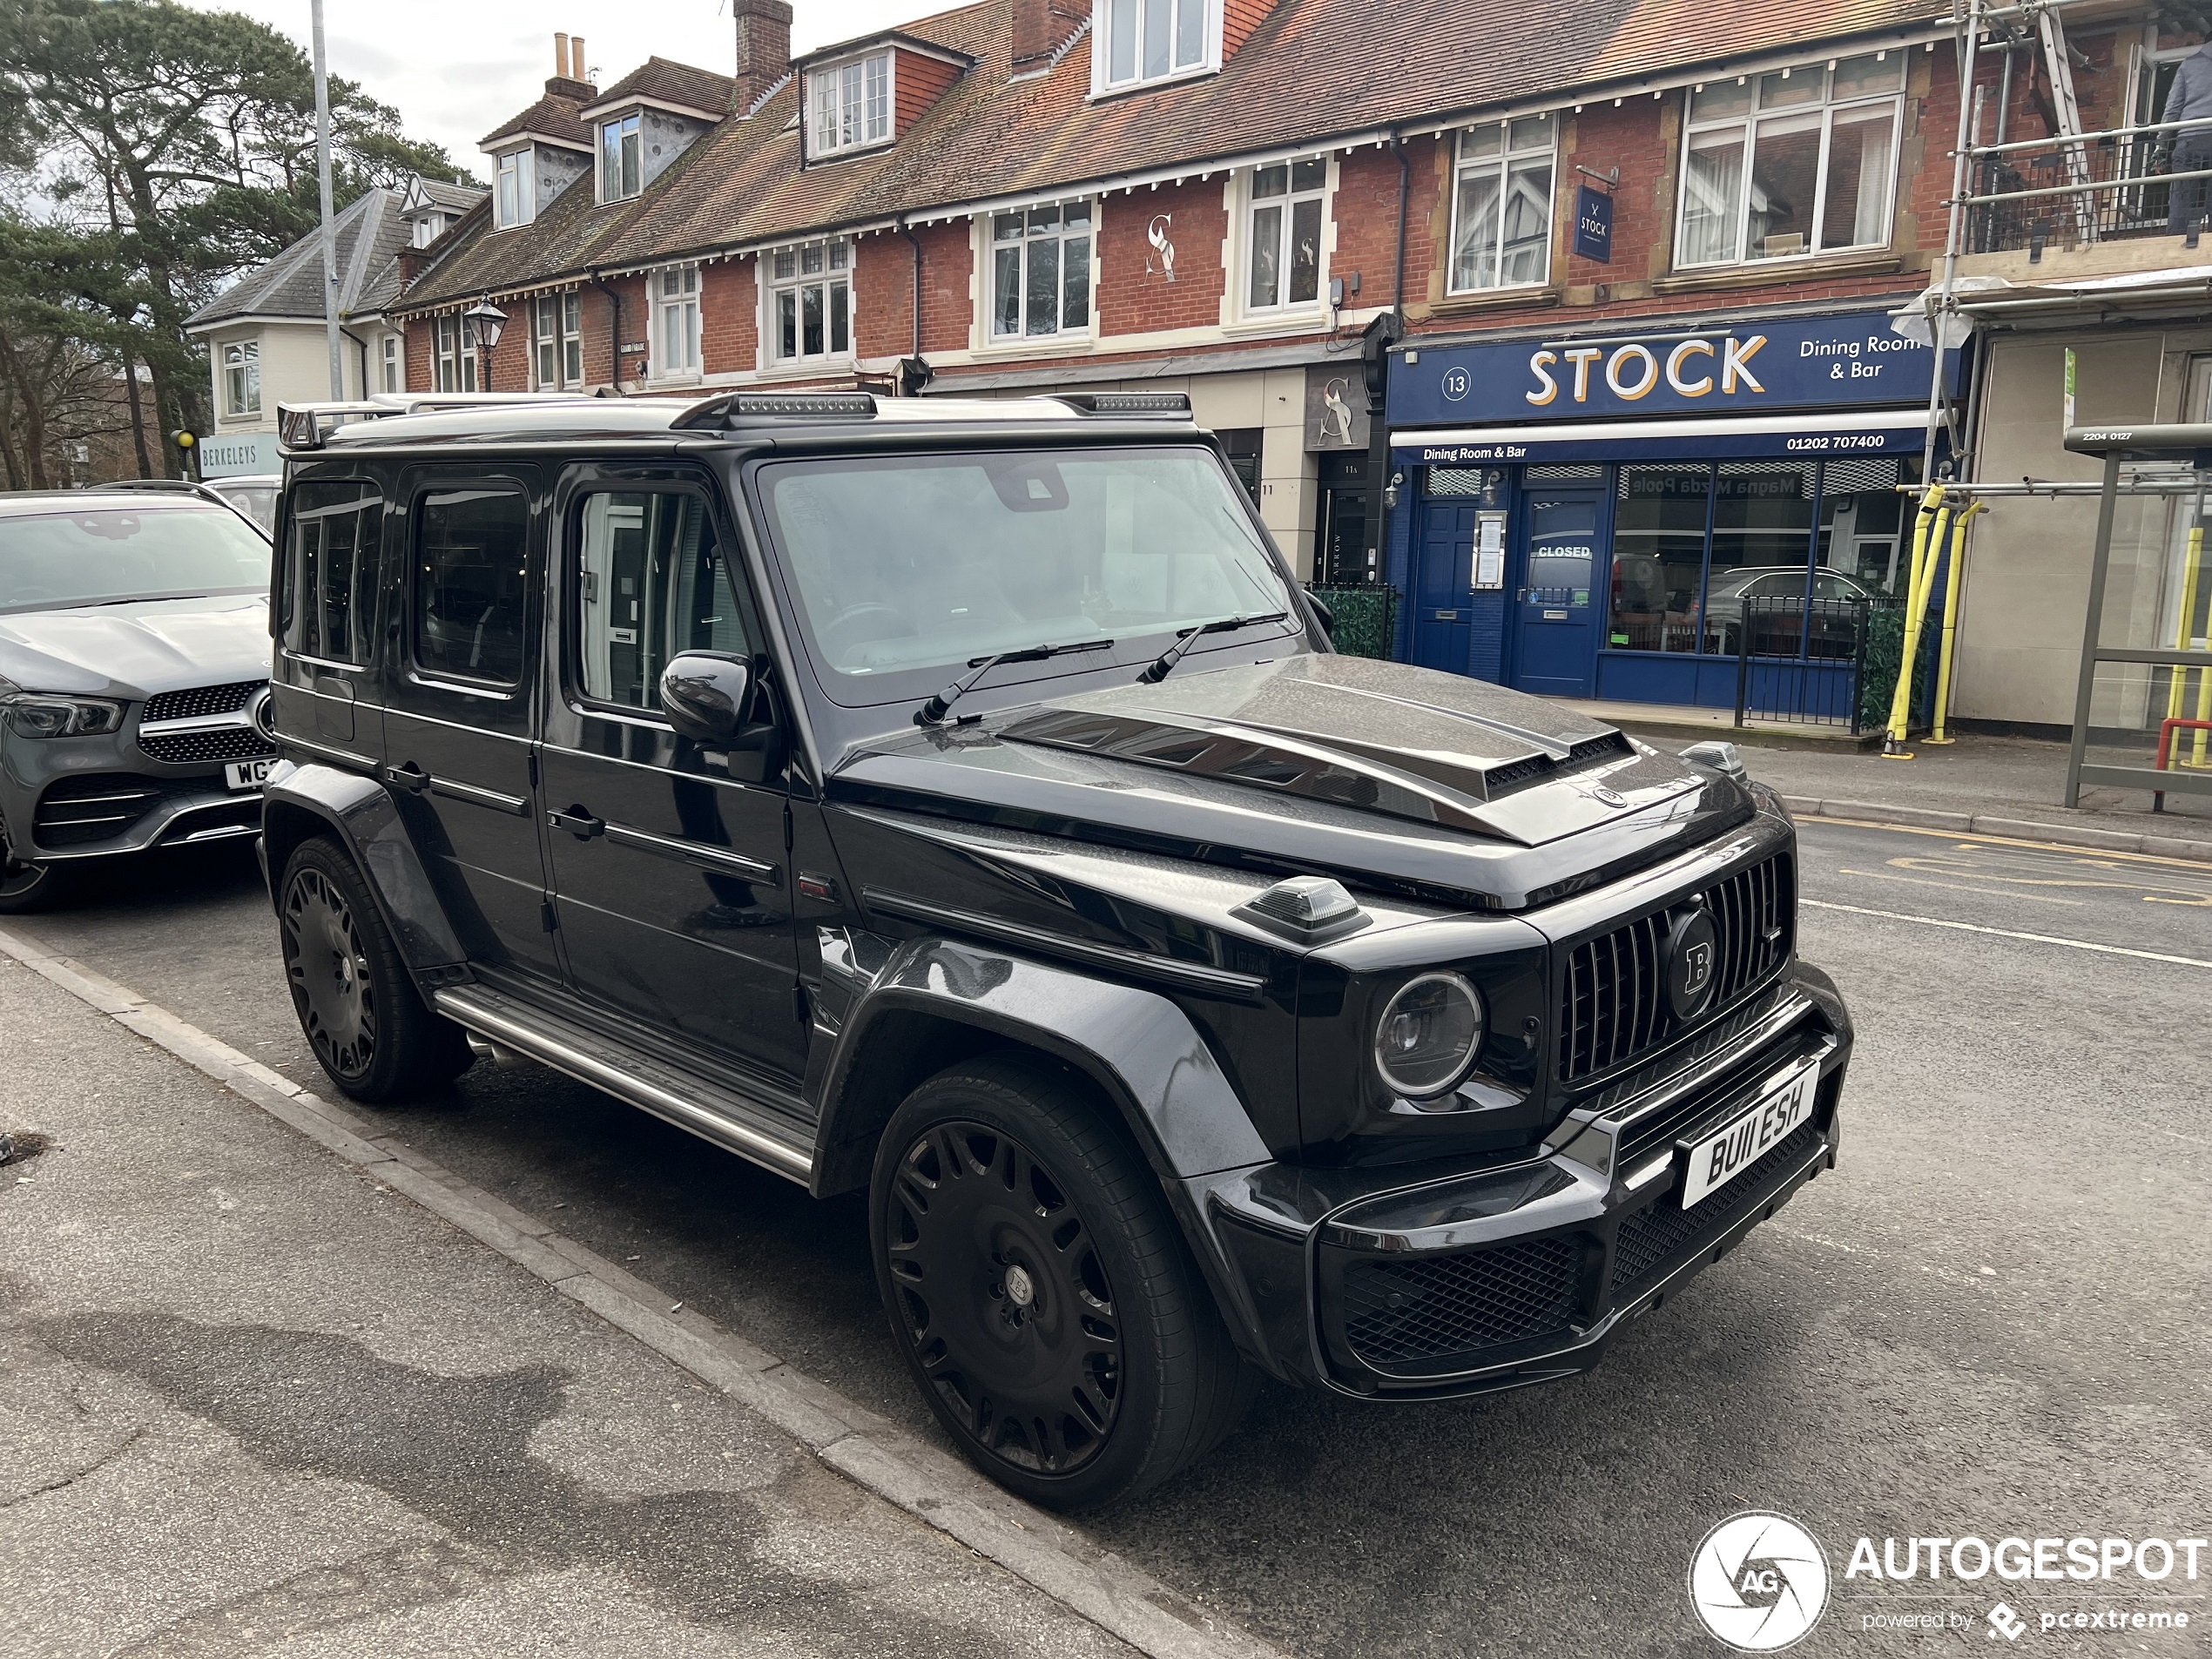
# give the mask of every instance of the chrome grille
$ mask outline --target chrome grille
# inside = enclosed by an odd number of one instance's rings
[[[1399,1366],[1531,1338],[1565,1328],[1573,1319],[1579,1250],[1572,1239],[1554,1237],[1431,1259],[1356,1262],[1345,1271],[1343,1292],[1345,1339],[1355,1353],[1377,1368]]]
[[[42,846],[55,848],[88,845],[125,833],[172,791],[170,780],[125,774],[90,774],[63,779],[51,786],[39,800],[33,820],[33,840]],[[183,786],[188,792],[201,786],[187,782]]]
[[[160,761],[180,764],[203,763],[273,757],[273,752],[268,739],[250,725],[138,736],[138,746],[148,757]]]
[[[189,688],[158,693],[149,698],[141,712],[141,722],[157,722],[172,719],[193,718],[235,712],[246,707],[254,693],[268,683],[264,679]]]
[[[1673,1015],[1664,988],[1669,912],[1661,909],[1573,948],[1567,955],[1559,990],[1556,1075],[1563,1083],[1608,1071],[1689,1028]],[[1722,1011],[1787,959],[1792,946],[1795,907],[1793,866],[1788,853],[1738,870],[1702,891],[1718,939],[1717,983],[1701,1021]]]

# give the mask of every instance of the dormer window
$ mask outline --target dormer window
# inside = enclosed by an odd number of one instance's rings
[[[634,111],[600,124],[599,200],[604,203],[629,199],[640,194],[643,185],[643,153],[640,115]]]
[[[536,198],[534,152],[529,145],[498,156],[496,166],[496,220],[498,229],[510,228],[530,223],[534,219]]]
[[[1221,19],[1217,0],[1106,0],[1094,51],[1094,91],[1116,91],[1182,75],[1205,71],[1218,67]]]
[[[892,52],[884,51],[807,71],[813,111],[810,150],[817,157],[887,141],[893,137]]]

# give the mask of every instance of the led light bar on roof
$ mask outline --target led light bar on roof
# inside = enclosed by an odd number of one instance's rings
[[[752,420],[802,420],[873,419],[878,412],[875,396],[864,392],[789,393],[738,392],[713,397],[685,412],[671,422],[671,430],[720,430]]]
[[[1058,395],[1056,400],[1082,413],[1098,415],[1143,415],[1187,416],[1191,413],[1189,395],[1179,392],[1108,392],[1103,393]]]

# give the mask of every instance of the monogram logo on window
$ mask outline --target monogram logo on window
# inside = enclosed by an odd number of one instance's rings
[[[1158,263],[1156,268],[1153,254],[1148,253],[1146,260],[1146,275],[1163,273],[1169,283],[1176,280],[1174,269],[1176,253],[1174,246],[1167,233],[1172,219],[1172,214],[1163,213],[1155,216],[1148,226],[1147,239],[1150,247],[1157,253]]]

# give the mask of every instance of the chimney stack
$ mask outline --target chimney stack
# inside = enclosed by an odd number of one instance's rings
[[[1048,68],[1052,56],[1091,14],[1090,0],[1013,0],[1011,26],[1011,73],[1017,78],[1042,71]]]
[[[732,0],[735,27],[735,64],[732,108],[739,116],[747,113],[767,91],[784,77],[790,68],[790,34],[793,11],[787,0]]]
[[[556,31],[553,36],[556,64],[555,74],[545,82],[545,93],[586,104],[596,96],[596,88],[587,81],[583,37]]]

